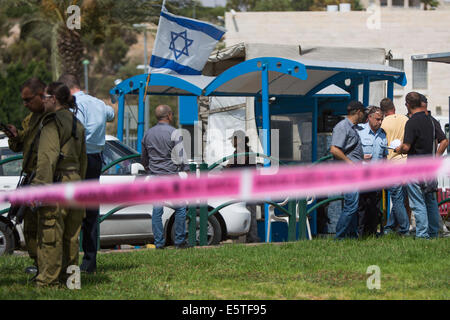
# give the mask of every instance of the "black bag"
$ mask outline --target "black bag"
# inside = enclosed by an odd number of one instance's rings
[[[432,180],[424,181],[419,184],[421,188],[422,192],[426,194],[436,192],[438,191],[438,182],[437,178]],[[435,142],[436,144],[435,129],[436,131],[435,126],[431,116],[429,116],[433,129],[433,143],[432,155],[435,156],[436,151],[436,147]]]

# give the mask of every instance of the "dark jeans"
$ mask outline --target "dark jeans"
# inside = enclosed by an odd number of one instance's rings
[[[82,227],[83,236],[82,243],[83,251],[84,253],[82,263],[80,267],[81,270],[89,272],[96,272],[96,267],[97,241],[99,229],[98,223],[99,213],[99,207],[93,208],[86,209],[86,216],[83,220]],[[86,176],[86,180],[98,180],[101,174],[102,162],[101,153],[89,154],[87,156],[88,162]]]
[[[368,192],[361,193],[359,198],[358,215],[358,236],[363,237],[372,235],[376,235],[377,231],[377,227],[380,221],[381,214],[379,206],[381,199],[381,191],[374,191]]]
[[[344,194],[343,208],[336,226],[336,233],[335,238],[338,239],[353,238],[357,238],[358,212],[358,207],[359,191]]]
[[[392,203],[392,207],[387,223],[385,227],[385,233],[394,232],[398,225],[398,233],[404,235],[409,234],[409,229],[410,225],[409,223],[409,219],[404,203],[404,193],[407,190],[401,185],[393,186],[388,189],[390,194]]]

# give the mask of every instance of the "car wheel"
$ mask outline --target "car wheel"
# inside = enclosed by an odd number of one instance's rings
[[[14,234],[12,229],[9,225],[4,222],[0,221],[0,256],[7,254],[12,254],[14,250],[15,246],[15,239]]]
[[[207,245],[218,245],[222,238],[222,230],[219,222],[216,217],[212,216],[208,216],[207,235]],[[200,219],[197,215],[196,232],[196,245],[199,245],[200,241],[200,230],[199,223]],[[174,242],[175,236],[175,229],[174,222],[171,226],[171,230],[170,234],[171,236],[172,242]],[[188,234],[189,218],[187,218],[186,223],[186,242],[188,238]]]

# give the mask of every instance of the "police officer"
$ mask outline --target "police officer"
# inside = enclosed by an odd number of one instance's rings
[[[13,125],[8,125],[10,130],[5,132],[8,137],[9,148],[15,152],[22,152],[24,160],[22,164],[22,171],[28,179],[35,171],[36,165],[36,161],[34,161],[35,155],[31,149],[36,149],[32,146],[36,135],[39,130],[39,126],[45,114],[44,110],[43,97],[45,88],[45,84],[37,78],[30,78],[21,87],[21,95],[24,105],[31,113],[26,116],[22,123],[23,130],[19,130]],[[24,236],[27,250],[30,257],[34,262],[33,266],[27,267],[26,273],[37,273],[37,216],[31,212],[31,208],[26,208],[23,219],[24,227]]]
[[[361,139],[364,156],[364,161],[368,162],[379,161],[386,158],[388,154],[386,133],[384,131],[381,126],[384,116],[383,110],[376,106],[370,106],[367,111],[368,115],[368,122],[359,126],[358,129],[358,133]],[[379,204],[382,196],[381,190],[374,190],[360,193],[358,212],[358,234],[361,239],[367,236],[373,236],[377,234],[377,228],[382,213],[379,208]],[[383,225],[380,223],[381,229]]]
[[[75,98],[71,95],[68,87],[58,81],[49,84],[44,95],[45,116],[42,120],[41,132],[36,154],[36,176],[30,184],[35,185],[75,181],[84,179],[87,163],[84,127],[68,108],[76,109]],[[42,286],[58,284],[58,281],[64,283],[67,278],[67,268],[71,265],[78,266],[79,250],[79,243],[78,238],[85,213],[84,209],[65,208],[58,206],[38,206],[37,215],[37,252],[38,274],[36,278],[36,285]]]

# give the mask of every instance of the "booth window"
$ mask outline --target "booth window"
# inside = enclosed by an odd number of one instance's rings
[[[404,60],[402,59],[393,59],[389,60],[389,66],[396,68],[402,71],[404,71]],[[400,85],[396,83],[394,85],[394,90],[403,90],[403,86]]]
[[[303,113],[301,114],[277,115],[271,116],[271,131],[278,130],[278,142],[274,136],[272,136],[272,156],[276,156],[274,147],[278,147],[279,159],[286,162],[306,163],[310,163],[312,158],[312,113]]]
[[[413,61],[413,89],[428,89],[428,78],[427,74],[428,74],[427,62],[425,61]]]

